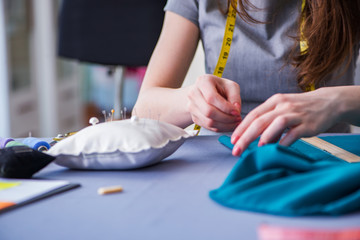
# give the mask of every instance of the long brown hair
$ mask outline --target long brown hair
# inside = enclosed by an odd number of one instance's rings
[[[360,0],[305,0],[305,5],[298,19],[299,25],[297,34],[294,38],[294,45],[290,55],[291,64],[297,69],[297,79],[299,87],[304,90],[311,84],[319,85],[324,80],[326,76],[334,72],[344,65],[344,69],[338,73],[338,77],[345,72],[351,62],[352,58],[354,54],[355,46],[360,40]],[[237,10],[241,18],[248,23],[263,23],[250,16],[248,12],[252,10],[260,10],[249,1],[251,0],[228,0],[228,3],[234,5],[238,1],[238,6]],[[301,33],[303,38],[307,41],[309,48],[304,52],[299,52],[299,43]],[[300,24],[304,25],[300,33]]]

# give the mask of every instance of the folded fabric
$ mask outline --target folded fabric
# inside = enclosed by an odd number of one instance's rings
[[[258,141],[254,141],[242,155],[221,187],[210,192],[210,197],[220,204],[234,209],[251,211],[286,216],[329,215],[340,215],[360,210],[360,163],[348,163],[302,141],[300,139],[290,147],[286,147],[276,144],[269,144],[262,147],[257,147]],[[360,136],[351,135],[321,137],[325,140],[356,154],[360,154]],[[220,136],[219,141],[230,149],[233,147],[228,136]]]

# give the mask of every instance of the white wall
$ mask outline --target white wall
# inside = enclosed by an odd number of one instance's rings
[[[0,137],[10,137],[10,120],[8,116],[9,114],[9,99],[8,70],[7,60],[6,37],[6,29],[4,4],[3,0],[0,0],[0,112],[1,116],[0,121]]]
[[[205,63],[204,52],[201,43],[199,43],[198,47],[191,65],[184,81],[183,86],[188,86],[195,82],[198,76],[205,74]]]

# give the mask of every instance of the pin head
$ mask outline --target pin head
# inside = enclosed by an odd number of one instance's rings
[[[90,117],[89,123],[93,125],[96,125],[98,122],[99,124],[99,122],[98,118],[94,117],[92,117],[91,119]]]
[[[139,118],[135,115],[134,114],[131,118],[131,122],[134,123],[138,122],[139,120]]]

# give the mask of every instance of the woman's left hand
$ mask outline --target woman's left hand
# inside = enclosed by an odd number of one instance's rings
[[[230,141],[234,144],[233,155],[238,157],[248,147],[250,143],[260,136],[259,146],[278,141],[284,132],[288,130],[280,141],[281,145],[288,146],[301,137],[308,137],[316,135],[328,129],[340,120],[341,111],[341,104],[340,97],[341,91],[335,87],[323,88],[310,92],[291,94],[277,94],[273,96],[249,113],[237,127],[233,133]]]

